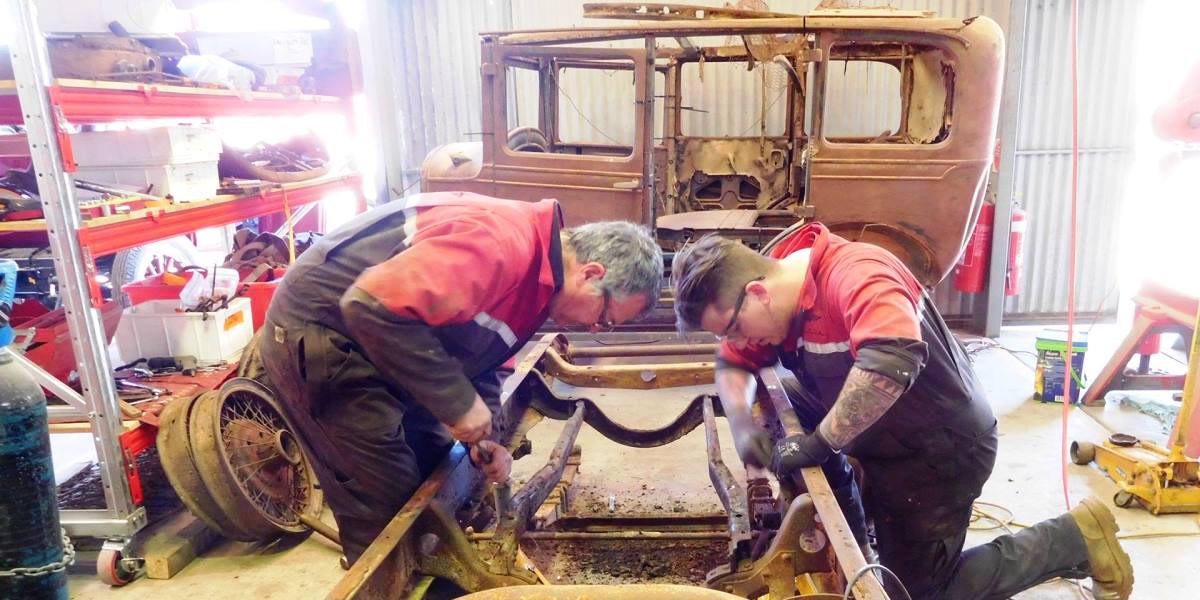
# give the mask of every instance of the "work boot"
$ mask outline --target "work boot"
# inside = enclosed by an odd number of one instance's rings
[[[1116,537],[1119,528],[1111,511],[1100,501],[1093,498],[1086,498],[1069,512],[1080,530],[1086,545],[1092,582],[1092,596],[1098,600],[1127,600],[1131,595],[1134,578],[1130,558],[1121,547]]]

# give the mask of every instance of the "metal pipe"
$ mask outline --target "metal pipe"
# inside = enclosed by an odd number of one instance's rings
[[[83,190],[123,197],[136,198],[153,201],[166,202],[169,200],[165,197],[155,196],[134,191],[125,190],[89,181],[74,179],[73,182],[75,187]]]
[[[586,347],[568,347],[567,356],[572,359],[579,358],[643,357],[656,356],[705,355],[714,355],[718,348],[718,344],[672,344],[668,345],[648,344],[633,344],[629,345],[594,346]]]
[[[298,515],[299,521],[303,524],[336,544],[341,545],[340,536],[338,531],[318,518],[307,514],[302,513]]]
[[[713,383],[713,372],[714,364],[710,362],[700,362],[665,364],[628,364],[599,366],[587,365],[574,365],[552,348],[545,352],[545,373],[568,384],[584,387],[613,387],[627,389],[654,389],[709,384]]]
[[[730,536],[729,532],[723,531],[631,531],[609,532],[574,532],[552,531],[530,531],[521,535],[522,540],[584,541],[597,540],[626,540],[649,539],[676,540],[698,539],[703,540],[728,540]],[[494,539],[495,534],[492,532],[469,534],[468,539],[473,541]]]

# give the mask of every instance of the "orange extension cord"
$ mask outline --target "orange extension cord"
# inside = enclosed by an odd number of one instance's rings
[[[1073,353],[1075,310],[1077,221],[1078,197],[1079,137],[1078,30],[1078,0],[1072,0],[1070,37],[1071,51],[1072,123],[1071,172],[1071,208],[1069,242],[1069,264],[1067,305],[1067,342],[1064,381],[1061,451],[1061,474],[1064,504],[1068,511],[1071,507],[1068,480],[1068,422],[1071,405],[1071,383],[1074,379],[1073,368]]]

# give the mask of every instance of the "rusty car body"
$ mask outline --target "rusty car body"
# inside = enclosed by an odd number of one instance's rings
[[[805,16],[641,3],[585,5],[587,16],[642,20],[618,26],[483,34],[481,50],[482,141],[445,144],[431,152],[422,168],[422,191],[465,190],[516,200],[559,199],[569,224],[620,218],[654,226],[666,249],[705,231],[724,231],[758,245],[799,219],[816,218],[844,237],[880,244],[902,258],[926,285],[936,284],[953,268],[983,202],[995,144],[1004,52],[1003,34],[989,18],[945,19],[926,12],[873,9],[819,10]],[[762,75],[727,80],[762,87],[757,127],[737,135],[717,134],[687,125],[712,108],[704,106],[695,79],[723,64]],[[564,119],[587,100],[566,93],[571,79],[596,72],[621,73],[617,89],[633,123],[625,139],[575,141],[564,134]],[[890,114],[880,120],[848,109],[863,96],[882,96]],[[534,106],[521,115],[516,101],[531,94]],[[768,87],[782,88],[775,101],[767,105]]]

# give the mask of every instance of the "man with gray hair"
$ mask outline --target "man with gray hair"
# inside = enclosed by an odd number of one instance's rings
[[[323,238],[295,261],[275,293],[258,345],[269,380],[306,447],[340,529],[343,551],[353,563],[429,474],[456,440],[472,445],[471,460],[493,482],[507,479],[512,459],[505,448],[490,439],[501,388],[497,370],[520,350],[548,318],[563,326],[580,326],[596,332],[639,317],[653,308],[659,294],[663,267],[661,252],[647,228],[625,222],[599,222],[565,230],[557,201],[517,202],[458,192],[426,194],[371,210]]]

